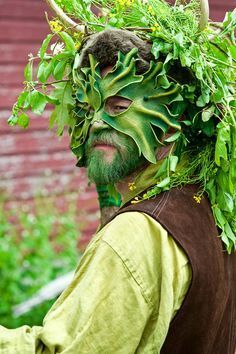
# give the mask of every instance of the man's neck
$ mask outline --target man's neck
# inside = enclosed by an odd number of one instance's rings
[[[157,164],[151,164],[145,163],[138,168],[131,174],[121,180],[115,184],[116,190],[120,193],[122,201],[124,204],[133,198],[137,195],[153,185],[154,180],[155,181],[154,177],[163,159],[167,156],[172,145],[164,146],[157,150]],[[105,225],[112,216],[119,208],[117,207],[106,207],[101,209],[101,226]]]
[[[117,190],[120,194],[123,201],[126,197],[126,196],[130,191],[130,184],[132,184],[135,179],[135,178],[142,170],[146,168],[146,165],[141,167],[136,170],[131,174],[115,184],[115,186]],[[101,209],[100,224],[101,227],[103,227],[119,208],[120,207],[113,206],[109,206],[111,207],[105,207]]]

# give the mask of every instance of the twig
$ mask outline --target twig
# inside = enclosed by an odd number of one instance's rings
[[[46,1],[53,11],[61,20],[64,23],[73,29],[74,31],[82,33],[84,32],[85,28],[83,25],[80,25],[74,21],[58,6],[54,0],[46,0]]]
[[[67,79],[61,79],[63,80],[58,80],[46,83],[42,83],[42,84],[37,83],[36,86],[48,86],[58,83],[64,82],[68,82],[71,80]]]
[[[125,30],[136,31],[134,30],[139,31],[153,32],[152,31],[152,29],[151,28],[143,27],[124,27]]]

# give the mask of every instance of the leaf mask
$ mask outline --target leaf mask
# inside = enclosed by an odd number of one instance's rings
[[[135,142],[139,151],[149,162],[156,163],[155,149],[161,145],[160,140],[161,136],[168,131],[170,127],[176,130],[182,130],[178,120],[182,113],[182,111],[175,114],[174,103],[183,100],[180,94],[181,86],[168,80],[165,65],[161,62],[151,62],[148,71],[141,75],[136,75],[136,63],[139,59],[137,56],[137,49],[133,48],[128,54],[124,55],[120,52],[118,54],[118,60],[112,70],[103,77],[101,75],[98,62],[90,54],[90,67],[84,68],[78,70],[75,64],[73,72],[74,81],[78,88],[76,94],[78,105],[76,110],[77,122],[71,134],[71,148],[78,158],[78,165],[83,166],[84,147],[89,131],[90,125],[97,121],[101,120],[118,131],[131,137]],[[130,105],[126,110],[116,114],[108,114],[105,109],[105,104],[108,97],[118,96],[125,98],[131,101]]]

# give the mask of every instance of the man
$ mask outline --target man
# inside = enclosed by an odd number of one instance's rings
[[[73,80],[77,86],[78,114],[78,130],[73,130],[72,147],[78,157],[79,164],[87,167],[89,179],[98,186],[113,185],[122,197],[122,208],[116,213],[102,221],[104,225],[91,241],[76,271],[73,281],[60,297],[45,318],[43,326],[30,329],[26,326],[15,330],[0,329],[0,353],[113,353],[130,354],[134,353],[219,354],[225,353],[234,354],[236,346],[235,319],[235,273],[236,257],[222,252],[222,246],[207,196],[198,194],[199,184],[191,184],[165,191],[168,176],[156,183],[167,171],[174,172],[176,159],[171,154],[176,147],[174,138],[185,122],[186,106],[181,104],[180,86],[192,78],[188,71],[177,66],[168,70],[168,76],[164,75],[164,58],[156,63],[150,51],[150,45],[135,35],[126,31],[108,30],[92,36],[83,47]],[[200,153],[196,146],[196,142],[192,139],[191,151],[198,154],[205,162],[210,146],[202,144]],[[189,155],[182,159],[176,178],[187,171],[193,164]],[[204,141],[202,133],[197,132],[198,141]],[[80,114],[86,104],[86,115]],[[194,176],[194,181],[201,181]],[[83,124],[81,129],[80,118]]]

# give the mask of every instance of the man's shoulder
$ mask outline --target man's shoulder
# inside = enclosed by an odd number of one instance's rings
[[[145,263],[145,266],[152,266],[156,267],[159,260],[164,258],[167,260],[177,257],[180,261],[179,263],[185,265],[188,261],[186,256],[182,249],[168,233],[164,227],[156,220],[146,213],[138,211],[127,211],[119,214],[112,220],[100,231],[101,233],[99,236],[100,241],[106,242],[121,258],[129,261],[139,268],[141,263]],[[143,262],[143,261],[148,259],[148,261]]]
[[[100,237],[103,241],[107,243],[120,254],[124,254],[133,258],[138,258],[138,255],[143,256],[148,255],[156,258],[160,255],[166,252],[177,252],[181,253],[181,250],[174,240],[160,223],[149,215],[143,212],[137,211],[127,211],[119,214],[112,220],[101,230],[102,234]]]
[[[104,228],[101,237],[101,241],[105,242],[121,259],[124,264],[145,293],[146,297],[151,301],[155,301],[156,290],[160,283],[163,273],[174,273],[182,270],[188,263],[188,259],[182,250],[162,226],[162,225],[145,213],[135,211],[129,212],[128,211],[118,215],[108,224]],[[173,268],[173,263],[176,266]]]
[[[155,243],[159,243],[160,237],[164,238],[168,237],[166,230],[155,220],[146,214],[142,212],[134,211],[128,211],[118,215],[104,227],[102,239],[108,243],[115,246],[120,247],[124,246],[131,245],[133,250],[139,248],[141,245],[143,250],[143,243],[148,246],[155,247]]]

